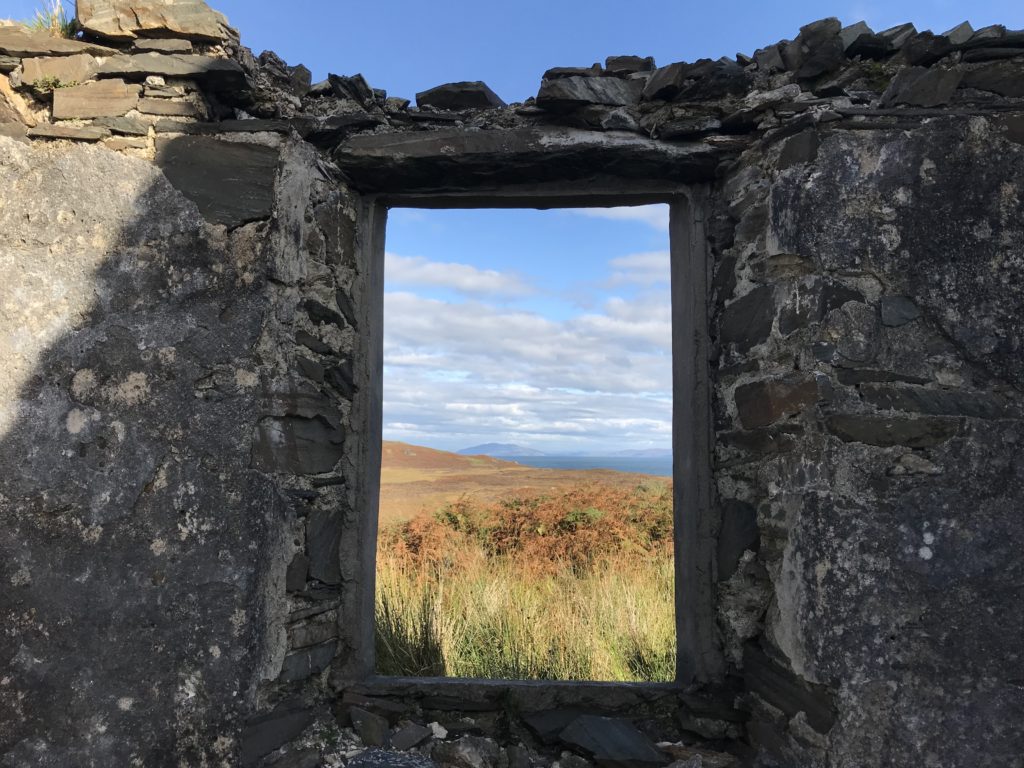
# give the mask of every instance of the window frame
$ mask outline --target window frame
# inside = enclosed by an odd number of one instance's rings
[[[673,506],[675,574],[676,676],[674,686],[721,682],[726,667],[715,624],[714,551],[718,524],[713,491],[709,316],[708,292],[710,256],[704,225],[708,194],[706,185],[629,181],[607,186],[596,184],[581,192],[578,185],[547,184],[485,192],[374,193],[361,195],[357,224],[356,255],[362,286],[360,347],[356,361],[357,393],[353,401],[352,424],[357,440],[354,514],[340,551],[344,586],[339,630],[343,648],[348,647],[332,673],[335,681],[393,684],[398,678],[375,675],[375,620],[376,554],[382,437],[384,252],[389,208],[525,208],[538,209],[630,206],[657,203],[670,205],[670,230],[673,404]],[[420,685],[466,685],[462,678],[413,678]],[[532,686],[536,681],[487,680],[478,681],[489,685]],[[592,684],[558,680],[559,688]],[[628,684],[663,688],[665,683]]]

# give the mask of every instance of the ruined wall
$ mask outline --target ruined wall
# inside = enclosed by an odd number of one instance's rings
[[[80,1],[84,38],[66,42],[0,26],[0,521],[0,765],[316,765],[339,748],[330,703],[347,725],[357,704],[385,734],[402,718],[453,712],[474,717],[474,730],[424,736],[414,760],[461,766],[475,748],[473,768],[548,763],[553,758],[473,741],[479,733],[534,738],[508,720],[509,708],[570,706],[572,693],[459,688],[447,698],[419,685],[352,686],[370,632],[361,564],[373,540],[372,511],[359,508],[367,480],[376,270],[368,251],[375,192],[483,194],[570,182],[592,189],[708,189],[708,209],[696,217],[707,231],[715,492],[705,575],[716,604],[710,643],[720,660],[712,685],[624,694],[580,691],[588,709],[605,700],[658,736],[733,752],[703,757],[705,765],[844,766],[1024,765],[1020,589],[1024,471],[1021,461],[1022,172],[1024,168],[1024,34],[999,28],[921,34],[908,25],[879,33],[827,19],[749,57],[660,66],[639,56],[612,57],[602,66],[549,70],[536,99],[509,107],[481,83],[450,84],[419,95],[416,108],[350,75],[312,84],[307,69],[246,50],[223,18],[198,1],[178,0],[158,15],[145,3]]]

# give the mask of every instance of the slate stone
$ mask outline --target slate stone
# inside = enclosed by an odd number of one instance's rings
[[[187,117],[197,119],[205,119],[205,112],[194,103],[189,101],[175,101],[165,98],[141,98],[136,108],[139,112],[150,115]]]
[[[353,133],[366,129],[375,127],[385,122],[381,117],[360,111],[338,115],[333,115],[317,122],[306,132],[306,137],[309,142],[321,147],[327,147],[337,143]]]
[[[411,749],[423,743],[433,735],[432,729],[416,723],[411,723],[399,729],[391,735],[391,746],[395,749],[402,751]]]
[[[260,145],[227,142],[205,137],[183,137],[157,140],[156,162],[171,183],[198,206],[201,213],[211,222],[231,227],[269,217],[272,211],[274,199],[274,186],[279,158],[278,150]]]
[[[309,566],[309,559],[304,553],[298,553],[293,558],[286,571],[286,588],[288,592],[301,592],[306,589]]]
[[[858,22],[844,27],[838,33],[845,52],[847,52],[852,45],[863,36],[872,36],[876,33],[863,21]]]
[[[307,525],[306,548],[309,559],[309,576],[325,584],[334,585],[341,583],[340,558],[340,544],[343,526],[342,514],[336,509],[315,509],[310,514]]]
[[[0,73],[4,73],[6,74],[11,72],[21,65],[22,59],[12,56],[0,55]]]
[[[52,36],[44,32],[32,31],[21,25],[12,26],[0,26],[0,53],[21,59],[39,56],[64,56],[80,54],[89,54],[101,56],[115,56],[121,52],[105,46]]]
[[[902,57],[907,64],[918,66],[930,66],[954,51],[954,45],[946,38],[927,31],[911,37],[904,45],[902,51]]]
[[[963,51],[961,60],[965,63],[972,63],[1010,59],[1024,56],[1024,51],[1020,48],[979,48],[974,50]]]
[[[881,409],[908,411],[934,415],[963,416],[985,419],[994,419],[1012,417],[1017,415],[1001,398],[987,393],[977,392],[933,389],[925,387],[910,385],[865,384],[859,388],[863,399]]]
[[[666,765],[670,760],[653,742],[626,719],[588,715],[580,715],[560,733],[559,738],[567,746],[580,750],[592,758],[598,766],[609,768],[647,768]]]
[[[767,72],[777,72],[785,70],[785,65],[778,45],[772,45],[754,52],[754,60],[759,70]]]
[[[880,36],[887,41],[893,51],[900,50],[903,46],[911,37],[917,33],[915,26],[913,24],[907,23],[890,28],[879,33]]]
[[[198,80],[213,90],[236,90],[245,88],[247,84],[243,69],[236,61],[195,54],[164,54],[151,52],[126,55],[113,56],[100,65],[97,75],[101,77],[118,76],[141,79],[150,75]]]
[[[583,713],[576,709],[553,709],[523,715],[522,720],[530,730],[546,745],[556,744],[560,733]]]
[[[691,116],[670,121],[658,127],[658,138],[662,140],[687,140],[720,130],[722,126],[721,121],[716,118],[708,116]]]
[[[921,311],[912,300],[904,296],[883,296],[880,302],[881,318],[882,324],[889,327],[897,327],[905,325],[921,317]]]
[[[1001,24],[997,26],[980,30],[966,43],[960,46],[965,52],[984,48],[1024,48],[1024,30],[1007,31]]]
[[[28,130],[26,134],[29,138],[56,139],[63,139],[88,142],[100,141],[110,136],[110,131],[101,127],[77,127],[66,125],[58,125],[42,124]]]
[[[357,326],[355,307],[351,297],[347,291],[340,290],[335,293],[335,301],[345,320],[348,325],[354,328]]]
[[[266,763],[266,768],[321,768],[324,764],[321,755],[320,750],[316,748],[309,748],[294,752],[289,752]]]
[[[301,330],[296,332],[296,343],[297,343],[318,354],[329,355],[334,353],[333,348],[308,332]]]
[[[377,749],[369,749],[349,759],[347,763],[347,768],[437,768],[437,763],[427,757],[414,752],[396,752]]]
[[[744,429],[750,429],[768,426],[784,418],[797,415],[815,404],[820,396],[818,381],[813,377],[796,374],[789,377],[751,382],[737,387],[734,393],[734,399],[740,421]]]
[[[964,73],[959,70],[937,68],[909,67],[899,71],[882,96],[882,106],[903,105],[922,107],[934,107],[947,104],[964,77]]]
[[[969,21],[965,21],[960,24],[943,33],[942,36],[949,40],[954,46],[960,46],[969,41],[974,34],[974,30]]]
[[[882,447],[889,447],[901,445],[913,448],[928,448],[937,446],[955,437],[963,427],[959,418],[933,417],[925,417],[915,418],[844,414],[831,416],[826,419],[826,428],[834,435],[845,442],[855,442]]]
[[[840,368],[835,371],[840,383],[847,386],[858,386],[864,383],[877,382],[897,382],[917,384],[927,384],[927,379],[921,377],[908,375],[892,371],[862,368]]]
[[[495,742],[490,739],[477,736],[464,736],[454,741],[443,741],[435,743],[431,751],[432,758],[443,766],[448,766],[452,768],[499,768],[501,756],[501,749]]]
[[[240,757],[241,765],[245,768],[256,766],[261,758],[298,737],[315,720],[315,714],[312,709],[294,706],[283,706],[270,713],[248,720],[243,728],[240,738],[241,753]]]
[[[27,128],[23,124],[3,119],[3,109],[0,105],[0,136],[11,138],[21,143],[30,144],[27,134]]]
[[[331,471],[344,454],[344,432],[320,418],[310,418],[295,416],[267,417],[261,420],[257,426],[252,449],[250,466],[255,469],[273,473],[304,474],[321,474]]]
[[[816,158],[820,141],[817,130],[812,128],[801,132],[785,140],[781,148],[779,156],[776,162],[776,168],[781,171],[796,165],[812,162]]]
[[[1008,97],[1024,97],[1024,64],[1008,61],[1000,61],[975,68],[964,72],[961,83],[962,87],[973,88],[994,93]]]
[[[321,302],[314,299],[307,299],[302,302],[302,308],[314,323],[332,324],[343,330],[346,326],[346,320],[342,314],[330,308]]]
[[[638,104],[644,83],[634,80],[627,80],[611,77],[580,77],[576,76],[544,81],[537,96],[537,104],[550,111],[561,112],[570,111],[585,105],[594,104],[616,106],[629,106]]]
[[[336,640],[328,643],[301,650],[286,656],[278,680],[284,683],[293,682],[307,679],[320,673],[329,666],[336,653]]]
[[[389,736],[389,724],[387,719],[358,707],[350,707],[349,714],[354,729],[364,744],[368,746],[388,746],[390,741]]]
[[[417,105],[421,107],[429,106],[445,110],[452,110],[502,108],[508,105],[499,97],[484,83],[480,81],[464,81],[441,85],[416,94]]]
[[[217,42],[231,37],[226,17],[210,8],[203,0],[77,0],[76,6],[78,23],[86,32],[105,38],[122,41],[140,37],[183,37],[189,39]]]
[[[372,107],[375,100],[373,91],[363,75],[358,73],[352,76],[344,76],[333,74],[328,74],[328,81],[335,96],[354,101],[366,108]]]
[[[82,83],[92,78],[99,66],[96,57],[90,54],[77,54],[66,56],[42,57],[27,58],[22,61],[22,83],[31,84],[44,80],[55,80],[62,84]]]
[[[720,504],[721,523],[718,535],[716,552],[718,568],[718,580],[723,581],[728,580],[735,572],[742,556],[746,550],[757,552],[760,545],[760,533],[758,527],[756,509],[748,503],[737,500],[725,500]]]
[[[805,714],[808,725],[819,733],[825,734],[830,731],[837,718],[835,693],[825,686],[807,682],[771,659],[753,643],[746,643],[743,649],[743,677],[749,688],[791,718],[801,712]]]
[[[341,395],[346,399],[351,399],[357,388],[354,381],[354,372],[351,360],[345,360],[339,364],[328,368],[325,373],[324,381],[335,389]]]
[[[750,89],[751,77],[744,69],[734,62],[730,61],[703,59],[691,64],[680,62],[656,69],[644,87],[642,94],[643,100],[690,101],[700,101],[716,99],[731,95],[745,94]]]
[[[605,71],[609,74],[619,76],[640,72],[652,72],[655,68],[655,61],[653,57],[643,57],[628,55],[621,56],[611,56],[606,58],[605,65]]]
[[[177,53],[191,53],[193,50],[193,45],[191,41],[183,39],[163,38],[154,38],[150,39],[140,38],[134,41],[132,47],[134,51],[140,52]]]
[[[589,67],[554,67],[545,71],[541,80],[551,80],[568,77],[599,77],[603,74],[603,70],[600,64],[596,63]]]
[[[52,112],[54,119],[67,119],[123,116],[127,112],[137,107],[141,90],[140,86],[126,83],[121,80],[106,80],[69,87],[55,89],[53,93],[53,105]]]
[[[727,306],[721,316],[719,337],[722,344],[734,344],[739,352],[745,352],[766,340],[771,332],[775,314],[774,289],[770,286],[759,286]]]
[[[813,79],[834,71],[843,63],[845,56],[844,44],[841,37],[841,24],[837,18],[827,18],[803,26],[793,48],[794,54],[799,49],[799,54],[795,62],[795,77],[801,80]]]
[[[94,119],[93,124],[108,128],[112,133],[132,136],[148,136],[148,125],[137,118],[121,116]]]

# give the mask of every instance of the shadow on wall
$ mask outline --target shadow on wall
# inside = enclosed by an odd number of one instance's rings
[[[272,565],[291,555],[284,534],[294,515],[270,477],[249,469],[250,446],[259,414],[268,412],[260,374],[271,363],[256,351],[271,315],[266,222],[242,223],[238,209],[217,221],[243,224],[231,230],[208,223],[152,164],[104,149],[63,145],[23,145],[0,136],[0,186],[3,190],[0,304],[0,527],[0,766],[195,765],[231,758],[235,735],[218,730],[250,708],[268,655],[258,629],[267,617],[261,599]],[[271,190],[277,151],[265,177]]]

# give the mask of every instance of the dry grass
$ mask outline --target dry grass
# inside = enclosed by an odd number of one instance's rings
[[[26,21],[25,25],[34,30],[45,32],[54,37],[73,38],[77,35],[78,28],[74,13],[69,17],[66,9],[63,0],[51,0],[39,9],[31,20]]]
[[[483,506],[462,498],[435,513],[388,527],[381,534],[378,551],[377,630],[378,672],[386,674],[528,679],[662,681],[674,678],[675,629],[674,625],[671,487],[662,484],[625,489],[591,485],[545,496],[516,497]]]

